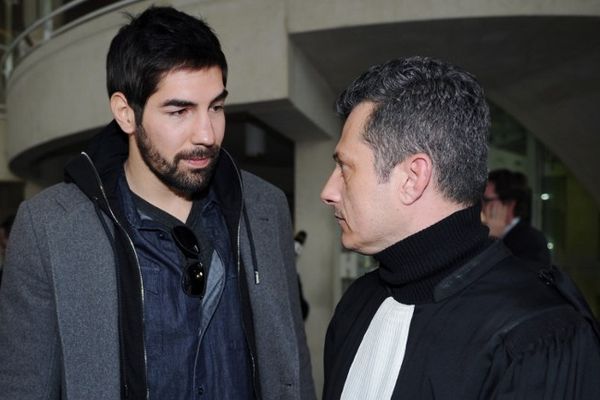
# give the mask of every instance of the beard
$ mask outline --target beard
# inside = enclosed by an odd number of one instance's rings
[[[216,145],[211,147],[199,147],[192,150],[178,153],[174,156],[172,162],[162,156],[147,135],[144,128],[140,125],[135,132],[136,142],[143,161],[159,180],[174,191],[188,195],[201,192],[207,188],[214,171],[220,151],[220,146]],[[179,161],[192,158],[209,158],[210,162],[206,167],[186,170],[179,167]]]

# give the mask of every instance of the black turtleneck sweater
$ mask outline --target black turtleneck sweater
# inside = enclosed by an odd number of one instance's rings
[[[406,304],[420,304],[433,301],[433,289],[443,279],[480,252],[492,242],[488,237],[488,228],[481,224],[479,206],[473,206],[457,212],[429,227],[406,238],[373,256],[381,264],[378,273],[380,278],[387,286],[396,301]]]
[[[457,212],[375,255],[381,267],[360,278],[346,291],[336,309],[326,335],[324,357],[324,400],[339,400],[351,366],[374,317],[386,299],[391,296],[396,301],[413,307],[404,355],[391,399],[448,400],[486,400],[499,398],[554,399],[600,399],[600,381],[596,375],[600,364],[600,345],[588,322],[552,287],[541,281],[534,266],[511,255],[502,242],[488,240],[488,230],[480,223],[479,206],[474,206]],[[398,343],[383,339],[379,342],[370,337],[365,347],[379,355],[398,350]],[[379,378],[370,376],[370,370],[356,374],[371,394],[377,393]],[[365,361],[364,351],[357,365],[372,365]],[[388,364],[382,359],[377,367]]]

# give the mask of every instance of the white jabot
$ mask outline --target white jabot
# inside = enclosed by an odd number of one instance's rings
[[[410,325],[414,310],[414,305],[406,305],[395,301],[392,297],[388,297],[380,306],[370,323],[356,354],[346,379],[341,397],[342,400],[385,400],[391,398],[404,357],[406,348]]]

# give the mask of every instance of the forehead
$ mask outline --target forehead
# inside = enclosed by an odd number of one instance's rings
[[[485,193],[487,196],[491,196],[496,194],[495,188],[495,184],[493,182],[489,181],[488,181],[485,188]]]
[[[205,88],[205,90],[224,90],[222,70],[217,66],[213,66],[199,69],[183,68],[173,69],[163,74],[157,84],[155,92],[167,92],[172,90],[179,91],[183,90],[196,91],[198,86]]]

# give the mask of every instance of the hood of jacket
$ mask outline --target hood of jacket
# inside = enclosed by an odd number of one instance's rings
[[[91,139],[87,149],[67,164],[65,168],[65,180],[76,184],[84,194],[93,201],[106,197],[110,204],[101,204],[101,209],[106,212],[106,206],[118,208],[115,189],[118,177],[128,156],[129,147],[127,134],[122,131],[114,120]],[[211,182],[215,189],[226,215],[234,218],[237,223],[241,215],[243,200],[241,174],[228,152],[222,148]]]

